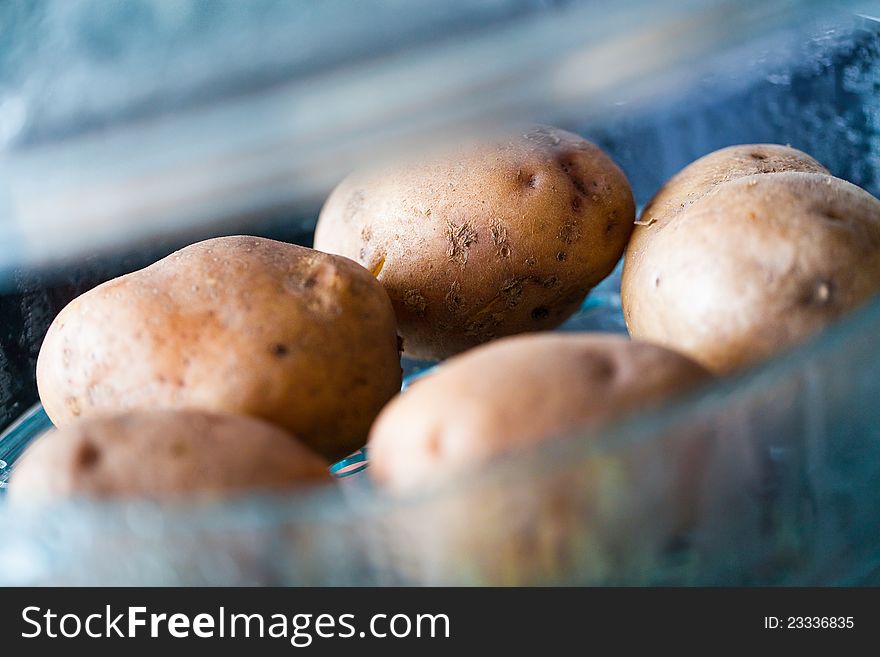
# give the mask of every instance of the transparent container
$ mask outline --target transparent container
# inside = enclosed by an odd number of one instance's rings
[[[321,199],[349,167],[434,141],[493,129],[503,118],[548,121],[585,135],[604,147],[627,172],[640,205],[679,168],[717,147],[746,142],[787,142],[814,155],[835,174],[880,195],[880,23],[870,16],[872,2],[552,2],[500,0],[484,3],[328,2],[306,9],[298,3],[233,3],[163,2],[128,2],[96,18],[94,1],[0,5],[0,23],[17,25],[0,54],[0,383],[0,483],[28,442],[49,426],[36,403],[32,367],[50,318],[74,295],[111,276],[143,265],[184,243],[211,235],[248,232],[308,243]],[[0,504],[0,584],[631,584],[635,585],[876,584],[880,581],[880,406],[880,301],[874,301],[798,349],[659,410],[645,412],[599,432],[579,432],[480,467],[436,489],[394,500],[373,489],[360,463],[347,464],[338,486],[285,496],[243,496],[218,504],[75,503],[31,513]],[[562,330],[622,330],[618,271],[599,286]],[[695,462],[682,465],[681,450],[697,454]],[[406,362],[410,374],[429,364]]]

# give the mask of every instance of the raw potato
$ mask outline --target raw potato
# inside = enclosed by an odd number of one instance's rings
[[[480,348],[444,363],[438,372],[423,378],[385,407],[369,434],[370,474],[389,489],[400,491],[420,487],[490,458],[552,438],[569,431],[595,427],[626,414],[648,407],[706,381],[710,375],[699,365],[667,349],[609,334],[548,334],[509,338]]]
[[[501,142],[479,145],[416,162],[350,176],[335,189],[322,210],[315,236],[315,248],[353,258],[373,272],[388,292],[394,306],[407,355],[422,358],[444,358],[496,337],[557,326],[576,310],[590,289],[607,276],[618,262],[632,230],[635,210],[631,191],[625,175],[598,147],[566,131],[541,127]]]
[[[291,432],[328,459],[341,458],[364,444],[369,426],[383,405],[399,390],[401,375],[395,320],[389,297],[369,273],[352,261],[294,245],[253,237],[238,236],[213,239],[194,244],[144,269],[100,285],[71,302],[51,324],[37,362],[37,381],[44,408],[57,427],[64,427],[79,418],[138,409],[165,408],[193,408],[261,417]]]
[[[197,411],[166,411],[145,411],[87,419],[44,435],[29,447],[15,467],[9,484],[9,497],[12,502],[33,504],[78,497],[98,498],[137,497],[164,499],[188,495],[216,497],[225,494],[257,489],[286,489],[331,481],[326,462],[299,442],[278,428],[254,418]]]
[[[400,505],[383,521],[382,536],[393,545],[396,565],[411,568],[415,581],[434,583],[521,585],[572,582],[571,573],[577,573],[578,583],[616,582],[644,583],[632,577],[648,572],[672,539],[692,525],[700,510],[703,466],[711,443],[699,425],[653,437],[648,441],[592,452],[588,441],[558,441],[495,468],[484,468],[486,461],[575,431],[585,432],[632,412],[654,406],[710,380],[708,372],[688,359],[660,347],[601,334],[545,334],[508,338],[476,349],[442,364],[437,372],[419,380],[384,409],[371,432],[369,473],[392,494],[409,494],[412,503]]]
[[[810,337],[842,315],[865,302],[880,289],[880,202],[858,187],[817,170],[818,164],[805,155],[755,161],[768,172],[749,175],[741,157],[733,157],[728,180],[723,180],[724,157],[768,146],[751,146],[725,150],[684,169],[649,204],[627,250],[621,290],[624,314],[631,336],[665,345],[688,355],[717,373],[728,373],[767,358]],[[701,187],[686,181],[701,179],[723,179]],[[708,159],[715,174],[701,176]]]
[[[793,171],[828,174],[827,169],[809,155],[791,147],[773,144],[748,144],[727,147],[711,153],[693,162],[669,180],[645,207],[627,249],[627,254],[637,248],[640,241],[647,239],[656,231],[646,230],[647,225],[659,228],[665,225],[676,213],[681,211],[713,190],[716,186],[745,176]]]

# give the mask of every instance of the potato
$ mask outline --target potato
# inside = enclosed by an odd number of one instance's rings
[[[495,468],[482,468],[488,460],[576,431],[586,433],[628,413],[654,406],[710,379],[704,368],[666,349],[617,336],[593,334],[547,334],[507,338],[451,359],[391,402],[380,415],[370,434],[368,473],[390,494],[411,496],[413,504],[397,504],[381,525],[383,540],[392,544],[396,563],[408,568],[413,581],[432,583],[523,585],[542,583],[576,583],[641,582],[635,576],[646,572],[671,540],[697,517],[702,468],[708,442],[700,431],[678,432],[639,443],[594,450],[594,441],[558,441]]]
[[[401,491],[423,486],[476,463],[573,431],[593,428],[631,412],[651,406],[706,381],[709,375],[701,366],[667,349],[609,334],[547,334],[504,339],[454,358],[441,366],[438,372],[422,379],[386,406],[371,429],[369,442],[370,474],[389,489]]]
[[[285,489],[331,481],[326,462],[279,428],[255,418],[190,410],[156,410],[89,418],[47,433],[30,446],[16,465],[9,483],[9,497],[12,502],[40,503],[77,497],[101,498],[138,497],[161,499],[190,495],[215,497],[219,495],[254,489]]]
[[[681,183],[691,179],[722,179],[723,153],[708,158],[716,173],[710,176],[684,169],[644,211],[657,221],[646,220],[636,230],[626,255],[621,291],[625,320],[632,336],[665,345],[690,356],[718,374],[724,374],[763,360],[808,338],[880,290],[880,201],[856,186],[816,170],[817,164],[806,156],[759,160],[760,166],[770,166],[770,172],[736,177],[747,169],[736,157],[727,180],[693,193],[698,186]],[[703,169],[706,158],[691,166]]]
[[[407,355],[425,359],[444,358],[497,337],[557,326],[578,308],[588,291],[609,274],[619,260],[631,232],[635,206],[626,176],[599,148],[573,134],[553,128],[538,127],[504,141],[484,143],[374,171],[353,174],[334,190],[321,212],[315,236],[315,248],[353,258],[372,271],[391,296]]]
[[[750,175],[794,171],[818,173],[829,173],[821,164],[805,153],[791,147],[773,144],[747,144],[727,147],[711,153],[693,162],[669,180],[645,207],[627,249],[628,253],[637,247],[640,240],[649,238],[655,231],[646,230],[647,226],[663,227],[674,214],[681,211],[714,189],[717,185]]]
[[[400,389],[401,373],[394,313],[385,291],[366,270],[350,260],[298,246],[255,237],[237,236],[208,240],[187,247],[146,268],[102,284],[69,303],[51,324],[37,362],[37,383],[45,410],[58,427],[98,414],[155,408],[192,408],[260,417],[280,426],[329,459],[341,457],[363,445],[371,422],[384,404]]]

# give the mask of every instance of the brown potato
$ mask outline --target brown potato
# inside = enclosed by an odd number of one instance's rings
[[[327,458],[339,458],[363,445],[370,425],[382,406],[400,389],[401,373],[394,314],[388,296],[368,272],[352,261],[294,245],[253,237],[235,236],[196,243],[144,269],[103,284],[72,301],[54,320],[42,346],[37,365],[37,383],[45,410],[56,425],[64,427],[78,418],[137,409],[164,408],[193,408],[261,417],[291,432]]]
[[[572,431],[593,428],[626,414],[649,407],[706,381],[710,376],[701,366],[674,352],[646,343],[632,342],[621,336],[606,334],[547,334],[510,338],[476,349],[442,364],[438,372],[425,377],[386,406],[371,429],[369,445],[370,474],[383,485],[398,491],[423,486],[481,461]]]
[[[732,146],[715,151],[693,162],[665,183],[661,189],[645,206],[627,251],[636,247],[635,242],[648,237],[656,231],[646,230],[647,226],[663,227],[675,213],[682,211],[721,184],[749,175],[794,171],[829,174],[828,170],[809,155],[791,147],[773,144],[746,144]]]
[[[37,503],[77,497],[101,498],[136,497],[163,499],[188,495],[215,497],[219,495],[256,489],[286,489],[331,481],[326,462],[279,428],[255,418],[188,410],[178,411],[143,411],[86,419],[40,437],[28,449],[16,465],[9,484],[9,497],[12,502]]]
[[[436,583],[515,585],[569,583],[574,572],[578,583],[621,581],[636,583],[671,540],[697,517],[703,465],[709,444],[700,427],[638,443],[597,450],[593,440],[557,441],[543,450],[531,450],[498,468],[484,468],[486,461],[577,431],[585,433],[629,413],[655,406],[710,379],[709,373],[689,359],[654,345],[631,342],[620,336],[589,334],[546,334],[507,338],[452,359],[399,396],[384,409],[370,433],[368,473],[390,493],[412,495],[412,504],[397,505],[383,521],[382,536],[392,544],[397,563],[404,563],[414,581]]]
[[[632,337],[659,343],[688,355],[717,373],[727,373],[764,359],[811,336],[880,290],[880,202],[858,187],[823,173],[787,171],[749,175],[720,183],[683,209],[664,215],[655,224],[639,226],[626,255],[621,292],[624,315]]]
[[[496,337],[557,326],[577,309],[589,290],[614,270],[633,228],[634,202],[626,176],[599,148],[575,135],[555,128],[536,128],[505,141],[468,147],[443,155],[350,176],[335,189],[322,209],[315,236],[315,248],[353,258],[373,272],[388,292],[394,306],[407,355],[422,358],[444,358]]]

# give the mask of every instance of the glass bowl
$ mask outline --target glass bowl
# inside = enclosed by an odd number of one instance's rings
[[[6,584],[248,585],[252,584],[389,585],[434,584],[479,585],[585,584],[659,585],[820,584],[868,584],[880,581],[880,493],[880,424],[875,400],[880,392],[880,299],[806,345],[737,378],[721,381],[674,405],[640,415],[598,433],[567,435],[537,449],[509,456],[442,486],[404,499],[389,499],[373,488],[364,472],[363,452],[333,467],[343,476],[338,487],[285,496],[244,496],[219,504],[73,503],[33,513],[0,506],[0,581]],[[669,476],[676,452],[686,440],[702,445],[702,465],[687,485],[687,523],[669,515],[678,502],[678,482]],[[27,443],[51,425],[37,406],[0,438],[0,455],[8,472]],[[589,302],[572,322],[610,321],[618,309]]]

